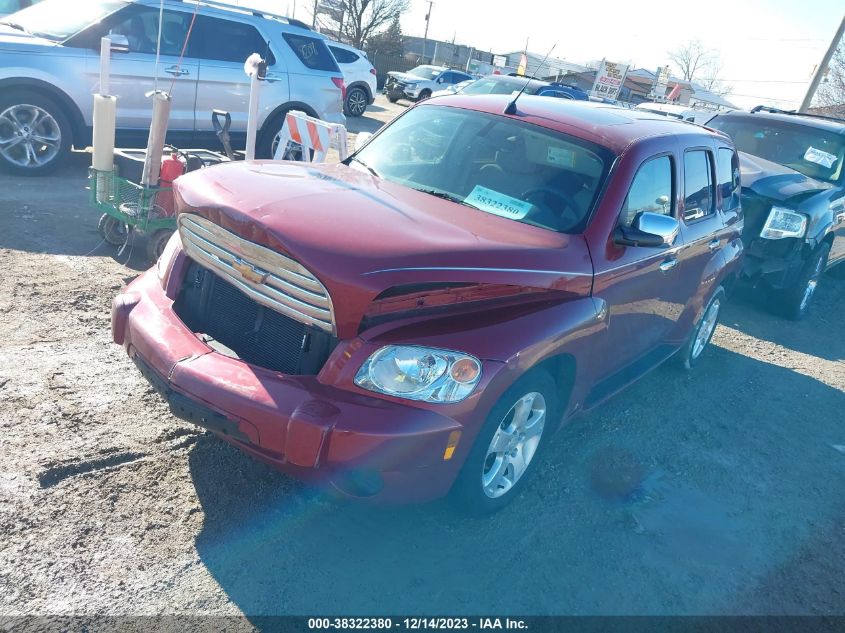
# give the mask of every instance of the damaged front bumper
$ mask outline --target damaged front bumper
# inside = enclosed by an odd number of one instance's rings
[[[112,329],[114,342],[123,345],[144,376],[168,402],[174,415],[207,429],[255,457],[301,479],[333,486],[346,495],[397,501],[421,501],[436,498],[449,491],[468,449],[446,451],[473,415],[468,404],[442,406],[450,415],[321,383],[320,376],[287,376],[219,353],[210,348],[178,318],[153,269],[144,274],[113,300]],[[336,356],[349,352],[342,344],[326,364],[327,368]]]
[[[761,238],[756,238],[746,245],[742,276],[746,281],[755,286],[762,285],[770,289],[779,290],[787,288],[795,283],[803,267],[806,258],[804,241],[796,238],[790,238],[779,240],[769,240]]]

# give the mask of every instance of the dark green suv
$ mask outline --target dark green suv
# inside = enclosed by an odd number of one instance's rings
[[[770,293],[776,304],[787,317],[797,320],[805,316],[823,272],[837,265],[839,277],[845,270],[845,228],[845,121],[820,116],[787,112],[759,106],[748,112],[736,111],[718,115],[707,124],[729,135],[739,151],[745,225],[743,236],[746,252],[743,276]]]

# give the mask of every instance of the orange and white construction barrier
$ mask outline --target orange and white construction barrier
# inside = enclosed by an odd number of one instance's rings
[[[291,111],[286,114],[285,122],[279,134],[277,147],[274,156],[274,160],[281,160],[285,155],[291,142],[299,144],[302,148],[301,160],[308,162],[310,156],[312,162],[324,162],[329,149],[333,147],[337,150],[341,161],[348,157],[347,132],[345,125],[330,123],[311,117],[300,111]]]

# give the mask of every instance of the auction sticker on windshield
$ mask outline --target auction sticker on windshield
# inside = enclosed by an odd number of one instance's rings
[[[826,168],[830,169],[837,160],[837,156],[823,151],[811,146],[810,145],[804,156],[804,160],[818,164]]]
[[[532,208],[532,204],[509,196],[505,194],[477,185],[467,197],[464,202],[472,205],[484,211],[497,215],[513,219],[520,220],[524,218]]]

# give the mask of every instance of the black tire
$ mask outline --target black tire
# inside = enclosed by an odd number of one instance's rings
[[[107,214],[103,214],[100,218],[98,224],[98,230],[104,241],[109,244],[115,246],[121,246],[126,242],[128,235],[128,230],[127,225]]]
[[[399,98],[388,93],[387,98],[390,103],[395,103],[397,102]]]
[[[6,143],[6,149],[0,152],[0,168],[12,174],[23,176],[41,176],[52,172],[67,158],[72,146],[72,130],[68,117],[58,105],[51,99],[33,91],[22,89],[12,90],[0,97],[0,141],[5,140],[10,141],[23,135],[30,139],[29,143],[22,141],[10,147]],[[28,135],[52,139],[53,143],[39,143]],[[29,127],[30,122],[35,122],[34,127]],[[32,148],[32,155],[26,145]]]
[[[148,258],[152,263],[156,263],[161,256],[162,253],[174,231],[167,229],[160,229],[148,236],[146,248],[146,253]]]
[[[724,288],[719,286],[699,318],[685,345],[681,348],[676,356],[677,360],[682,367],[688,370],[692,369],[697,365],[710,342],[715,331],[726,297]],[[696,345],[703,327],[709,328],[702,345]],[[711,310],[715,310],[715,314],[711,314]]]
[[[536,468],[538,462],[559,419],[559,405],[555,382],[546,371],[534,370],[526,373],[505,392],[491,410],[474,443],[450,494],[452,502],[463,511],[475,515],[485,515],[498,511],[510,503],[519,493]],[[522,397],[536,392],[544,397],[546,410],[543,428],[539,436],[539,441],[523,473],[507,491],[496,497],[491,497],[485,490],[482,477],[496,463],[490,464],[488,457],[488,450],[494,437],[501,426],[509,422],[511,412]]]
[[[428,89],[423,89],[425,90],[421,91],[417,99],[417,101],[421,101],[430,97],[431,97],[432,92]]]
[[[369,95],[365,89],[356,86],[348,90],[344,104],[344,110],[347,116],[352,117],[359,117],[363,115],[369,102]]]
[[[260,133],[256,142],[255,155],[256,159],[272,159],[275,139],[284,124],[287,110],[276,114],[265,124]]]
[[[830,250],[829,242],[823,242],[811,255],[805,263],[795,283],[789,288],[781,292],[778,298],[778,302],[781,313],[788,319],[798,321],[806,317],[811,306],[816,287],[825,269]]]

